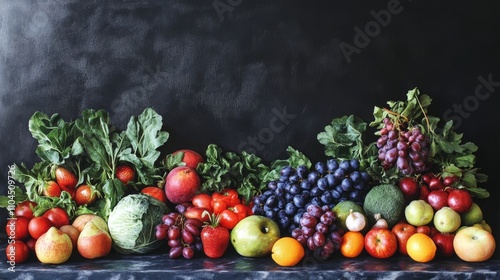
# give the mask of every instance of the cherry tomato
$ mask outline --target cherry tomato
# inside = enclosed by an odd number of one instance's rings
[[[35,239],[37,239],[46,232],[53,226],[53,224],[48,218],[43,216],[38,216],[40,217],[35,217],[29,221],[28,228],[29,234]]]
[[[208,209],[211,211],[213,211],[211,203],[212,203],[212,197],[209,195],[205,193],[201,193],[196,195],[195,195],[193,199],[192,198],[192,203],[195,207],[199,207]]]
[[[239,221],[247,216],[247,209],[245,205],[241,204],[238,204],[233,207],[232,206],[232,211],[236,213],[238,216]]]
[[[55,227],[60,228],[61,226],[70,224],[70,220],[69,216],[65,210],[61,208],[58,207],[47,210],[43,215],[43,216],[49,219]]]
[[[11,262],[11,261],[16,264],[24,262],[28,259],[30,251],[29,247],[27,246],[25,242],[18,240],[14,241],[14,240],[11,241],[13,242],[9,244],[6,249],[7,262]]]
[[[143,188],[141,191],[141,193],[143,193],[147,195],[149,195],[163,202],[163,203],[167,203],[167,198],[164,190],[154,186],[150,186]]]
[[[238,214],[229,209],[226,209],[220,213],[220,225],[230,230],[230,229],[234,228],[239,221],[239,217]]]
[[[86,184],[82,184],[76,188],[74,199],[77,205],[89,205],[93,203],[97,198],[97,192],[90,186]]]
[[[22,216],[27,218],[30,219],[34,217],[33,212],[33,210],[37,204],[36,202],[30,201],[27,200],[22,202],[17,205],[14,211],[15,216],[18,217]]]
[[[223,211],[227,209],[227,205],[225,201],[221,200],[212,200],[211,207],[212,208],[214,213],[216,214],[220,214]]]
[[[29,236],[28,225],[30,220],[28,218],[21,216],[15,218],[9,219],[6,225],[6,232],[8,237],[12,239],[18,240],[22,240],[28,238]]]

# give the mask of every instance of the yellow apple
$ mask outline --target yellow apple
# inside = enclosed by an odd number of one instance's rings
[[[456,255],[461,259],[468,262],[480,262],[488,260],[494,254],[496,246],[495,239],[491,233],[483,229],[476,227],[471,226],[463,229],[457,232],[453,241],[453,245]]]

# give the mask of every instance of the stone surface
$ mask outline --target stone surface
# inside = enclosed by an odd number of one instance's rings
[[[75,255],[66,263],[59,265],[46,265],[39,262],[33,255],[28,262],[15,266],[15,272],[8,271],[9,263],[4,269],[0,270],[0,279],[97,279],[101,280],[110,279],[242,279],[355,279],[468,279],[500,279],[500,259],[496,258],[480,263],[470,263],[464,262],[455,257],[449,258],[436,259],[428,263],[418,263],[407,257],[398,256],[387,259],[376,259],[366,255],[353,259],[342,258],[338,253],[331,258],[324,261],[316,259],[312,256],[306,256],[303,261],[294,267],[279,267],[270,257],[254,258],[247,258],[239,256],[234,250],[229,250],[221,259],[211,259],[200,255],[190,260],[182,259],[169,259],[166,252],[157,252],[145,255],[121,255],[113,253],[103,259],[86,260],[79,256]]]

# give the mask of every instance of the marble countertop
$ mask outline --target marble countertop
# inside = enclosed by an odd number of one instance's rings
[[[418,263],[407,257],[398,255],[387,259],[376,259],[366,254],[354,259],[347,259],[337,253],[327,260],[320,260],[308,255],[297,265],[293,267],[279,267],[270,257],[254,258],[241,257],[231,248],[221,259],[211,259],[200,254],[191,260],[183,259],[170,259],[166,253],[159,251],[145,255],[122,255],[113,253],[101,259],[85,260],[76,253],[65,264],[55,265],[41,264],[33,254],[27,262],[15,266],[15,272],[7,270],[10,266],[5,260],[5,255],[2,256],[3,267],[0,271],[0,279],[110,279],[236,279],[285,279],[289,280],[298,279],[427,279],[500,279],[500,258],[495,257],[485,262],[477,263],[470,263],[462,261],[456,257],[448,258],[437,258],[428,263]]]

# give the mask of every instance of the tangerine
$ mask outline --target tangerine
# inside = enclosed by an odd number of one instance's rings
[[[340,251],[343,256],[350,258],[354,258],[360,255],[362,252],[364,248],[364,237],[362,233],[353,231],[348,231],[342,236],[342,240],[340,246]]]
[[[425,263],[431,261],[436,256],[437,247],[431,237],[423,233],[415,233],[408,239],[406,247],[408,254],[414,261],[421,262]]]
[[[300,243],[300,242],[295,239],[291,237],[282,237],[275,242],[272,248],[271,253],[272,258],[278,265],[283,266],[293,266],[297,264],[301,261],[305,254],[304,247]]]

